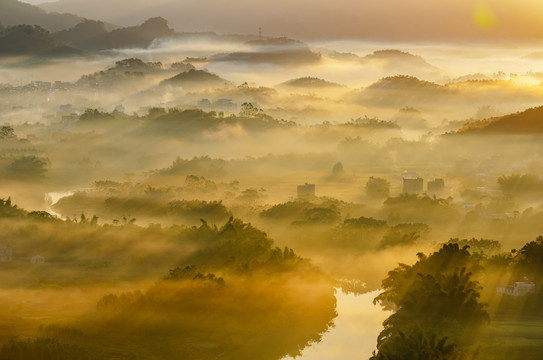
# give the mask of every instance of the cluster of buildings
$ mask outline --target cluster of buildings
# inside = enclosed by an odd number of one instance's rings
[[[403,175],[403,182],[402,193],[409,194],[422,194],[424,191],[424,179],[414,174],[411,173]],[[426,194],[429,196],[442,196],[445,190],[445,183],[443,178],[437,178],[427,182]],[[315,184],[306,183],[302,185],[297,185],[297,192],[298,198],[307,198],[315,196]]]
[[[415,174],[410,173],[403,175],[403,184],[402,193],[411,194],[419,194],[423,193],[424,189],[424,180],[420,177]],[[445,189],[444,179],[440,178],[433,179],[435,180],[428,181],[426,194],[429,196],[441,196]]]

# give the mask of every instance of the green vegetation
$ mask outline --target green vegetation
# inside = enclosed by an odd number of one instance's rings
[[[420,223],[416,223],[412,224],[399,224],[394,226],[390,228],[381,241],[379,246],[382,248],[393,246],[399,246],[414,245],[419,239],[427,236],[430,231],[430,229],[428,225]]]
[[[232,214],[221,201],[185,200],[178,200],[168,201],[167,197],[155,197],[156,191],[148,188],[147,194],[139,197],[134,196],[128,197],[114,196],[104,197],[100,196],[96,197],[82,192],[61,199],[53,208],[69,217],[85,212],[89,212],[105,219],[111,220],[126,217],[134,217],[149,220],[159,220],[169,222],[177,222],[193,224],[198,223],[202,217],[213,223],[225,222]]]
[[[82,216],[80,222],[59,220],[44,212],[27,212],[13,205],[9,199],[1,202],[0,227],[7,238],[17,238],[12,244],[15,259],[7,266],[0,266],[4,288],[61,286],[66,287],[92,286],[99,283],[119,284],[124,281],[136,281],[163,278],[153,285],[142,290],[105,294],[97,301],[95,310],[88,309],[78,314],[76,320],[67,320],[69,326],[42,323],[43,328],[26,340],[14,339],[7,341],[0,349],[1,358],[20,359],[73,359],[129,357],[162,358],[178,354],[191,357],[210,358],[220,355],[228,359],[248,358],[275,359],[289,355],[296,356],[312,342],[319,341],[336,316],[333,280],[288,247],[280,250],[263,231],[232,217],[222,227],[210,226],[204,219],[199,227],[163,227],[154,225],[144,228],[131,224],[117,225],[101,225]],[[44,255],[47,261],[38,268],[28,268],[27,258],[37,251]]]
[[[504,175],[499,177],[497,181],[500,187],[504,194],[509,195],[521,195],[530,196],[537,195],[543,192],[543,179],[540,179],[538,176],[529,174],[519,175],[521,174],[515,174],[507,176]]]
[[[260,213],[260,217],[268,219],[288,221],[295,225],[306,225],[329,224],[334,224],[339,222],[341,218],[341,209],[349,208],[349,204],[334,199],[322,198],[315,201],[298,200],[274,205]]]
[[[56,339],[48,338],[36,338],[38,339],[16,340],[10,340],[8,343],[4,344],[0,350],[0,357],[5,359],[22,360],[32,359],[41,360],[57,360],[86,359],[91,359],[90,354],[81,347],[70,344],[62,343]]]
[[[365,186],[366,193],[368,197],[377,199],[388,198],[390,193],[390,182],[382,178],[376,178],[371,176],[368,180]]]
[[[407,336],[402,330],[390,338],[390,340],[379,348],[379,352],[374,354],[370,359],[373,360],[401,360],[405,359],[412,360],[421,359],[436,360],[453,358],[456,346],[452,344],[447,343],[447,337],[437,339],[435,335],[428,337],[419,327],[415,327]]]
[[[426,195],[422,196],[414,194],[406,194],[404,193],[396,197],[390,197],[384,201],[383,214],[387,216],[391,221],[414,222],[423,222],[432,225],[437,224],[441,225],[444,223],[458,221],[461,216],[456,206],[452,203],[452,199],[441,199],[431,198]]]
[[[29,155],[31,156],[23,156],[12,159],[7,165],[0,169],[1,176],[7,179],[26,181],[38,181],[44,178],[47,174],[49,165],[48,160],[37,156]]]
[[[470,122],[465,125],[460,129],[451,134],[501,134],[505,133],[512,134],[526,134],[541,133],[543,130],[543,121],[541,121],[541,115],[543,111],[543,107],[535,107],[523,111],[508,115],[482,120]]]
[[[0,181],[0,359],[249,359],[276,360],[294,356],[328,336],[365,348],[363,354],[329,355],[344,358],[369,357],[378,338],[373,359],[540,359],[542,351],[543,283],[543,153],[541,145],[541,106],[515,114],[487,118],[541,104],[543,73],[460,74],[430,65],[422,57],[397,50],[378,50],[366,56],[313,47],[296,40],[258,35],[229,35],[172,31],[165,19],[154,17],[137,26],[121,27],[98,20],[77,19],[81,23],[58,26],[61,31],[6,22],[18,0],[0,3],[0,53]],[[425,185],[414,194],[403,194],[403,174],[416,173]],[[356,308],[358,302],[374,298],[382,307]],[[349,84],[347,88],[315,77],[315,73]],[[302,184],[315,184],[311,196],[297,191]],[[454,131],[471,136],[440,136]],[[484,52],[501,57],[507,50]],[[63,56],[79,54],[78,61]]]
[[[429,256],[419,253],[417,262],[413,265],[401,264],[389,273],[382,283],[384,291],[373,300],[395,311],[383,324],[384,328],[378,338],[378,350],[371,359],[400,359],[403,355],[415,359],[425,358],[436,359],[462,359],[476,356],[495,359],[516,358],[520,353],[528,359],[537,359],[543,344],[539,336],[531,331],[540,327],[539,321],[542,317],[543,296],[537,290],[518,295],[494,292],[496,288],[503,288],[509,284],[537,284],[541,283],[543,238],[539,236],[535,241],[528,242],[518,251],[513,249],[509,254],[501,252],[501,243],[485,239],[452,239],[440,249]],[[474,247],[475,252],[470,254],[469,247]],[[489,302],[483,304],[482,298]],[[528,336],[532,341],[526,342]]]
[[[15,25],[0,31],[0,56],[29,55],[49,55],[57,53],[67,56],[81,53],[77,50],[66,46],[60,43],[53,38],[48,31],[37,25]]]
[[[391,352],[398,358],[399,351],[404,351],[416,341],[421,345],[410,349],[416,353],[410,358],[423,358],[428,355],[432,359],[450,358],[455,346],[445,344],[449,337],[454,344],[466,346],[475,338],[471,336],[463,336],[464,330],[469,328],[472,334],[476,333],[481,326],[491,319],[483,304],[479,301],[481,288],[480,283],[472,279],[472,271],[477,271],[478,264],[465,247],[461,248],[456,244],[447,244],[429,256],[418,254],[419,260],[412,266],[402,264],[390,273],[382,283],[384,290],[374,301],[384,306],[394,305],[397,311],[384,322],[384,329],[378,336],[378,352],[374,359],[387,359]]]
[[[0,141],[8,141],[16,139],[16,136],[13,127],[12,127],[8,125],[5,125],[0,128]]]

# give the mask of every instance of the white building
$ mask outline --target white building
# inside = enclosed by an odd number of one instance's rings
[[[513,296],[524,296],[528,293],[535,293],[535,284],[532,282],[514,282],[513,284],[509,284],[505,286],[497,286],[495,291],[499,294]]]

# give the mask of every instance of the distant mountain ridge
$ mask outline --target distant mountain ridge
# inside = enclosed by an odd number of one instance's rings
[[[89,20],[86,19],[81,22],[77,24],[73,27],[57,32],[52,35],[55,39],[61,42],[75,46],[84,46],[85,42],[102,35],[108,33],[103,22],[99,21]]]
[[[5,28],[0,27],[0,55],[4,56],[15,55],[42,55],[47,52],[49,57],[61,57],[82,54],[86,52],[93,52],[118,48],[146,48],[157,38],[173,35],[174,31],[168,27],[167,21],[162,18],[150,18],[141,25],[108,31],[106,25],[102,22],[85,19],[73,27],[53,34],[40,26],[24,24],[12,26]]]
[[[80,54],[82,52],[66,45],[54,39],[48,31],[38,26],[24,25],[17,25],[0,30],[0,55],[24,55],[52,57],[61,56],[71,56]]]
[[[101,21],[90,20],[71,14],[48,13],[39,7],[16,0],[0,0],[0,30],[2,34],[0,53],[4,55],[30,55],[41,54],[58,48],[64,50],[55,52],[60,56],[77,53],[81,51],[99,51],[117,48],[140,47],[148,47],[155,38],[173,35],[175,30],[169,28],[167,20],[159,17],[149,18],[140,25],[121,28]]]
[[[16,0],[0,0],[0,24],[6,27],[25,24],[26,25],[37,25],[51,32],[59,31],[70,28],[81,22],[84,18],[72,14],[64,13],[49,13],[39,7]]]
[[[174,30],[169,28],[167,20],[160,17],[154,17],[148,19],[140,25],[116,29],[109,32],[105,30],[104,26],[102,22],[89,22],[81,24],[58,35],[67,39],[79,47],[86,50],[104,50],[117,48],[140,47],[140,48],[147,47],[157,38],[174,35]]]
[[[252,48],[248,51],[230,52],[232,53],[214,55],[211,60],[215,62],[234,62],[257,63],[266,63],[278,65],[298,65],[315,63],[321,61],[321,54],[312,51],[307,44],[300,41],[291,39],[284,37],[268,37],[270,38],[255,39],[244,43]]]
[[[422,108],[433,102],[445,100],[453,99],[457,92],[447,87],[412,76],[406,75],[398,75],[383,78],[363,89],[353,92],[353,101],[370,106],[394,106],[399,108],[407,106]]]
[[[543,37],[543,28],[539,27],[538,11],[534,5],[538,0],[520,1],[509,9],[509,2],[501,0],[483,1],[442,1],[428,0],[406,1],[399,0],[373,1],[347,0],[340,2],[305,0],[291,1],[285,0],[256,2],[247,0],[225,1],[209,0],[191,1],[163,0],[154,2],[141,0],[116,0],[113,7],[108,0],[85,1],[81,0],[59,0],[39,5],[49,11],[67,11],[83,16],[125,25],[145,19],[152,11],[154,15],[167,17],[173,28],[189,28],[198,31],[216,31],[222,33],[238,33],[264,26],[264,31],[272,31],[307,40],[340,39],[370,39],[396,42],[414,40],[430,41],[495,39],[512,37],[530,39]],[[476,3],[489,3],[501,20],[495,27],[482,29],[474,23],[471,15]]]
[[[446,88],[435,83],[419,79],[417,77],[406,75],[397,75],[383,78],[372,84],[367,89],[384,89],[391,90],[393,89],[404,90],[406,89],[410,91],[413,90],[441,90]]]

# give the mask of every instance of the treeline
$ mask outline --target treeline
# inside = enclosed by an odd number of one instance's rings
[[[500,187],[504,194],[509,195],[521,195],[528,196],[539,195],[543,194],[543,180],[538,176],[531,174],[513,174],[508,176],[504,175],[500,176],[497,181]]]
[[[79,118],[79,124],[86,129],[97,127],[112,126],[122,123],[126,123],[134,127],[133,135],[146,136],[150,135],[188,139],[192,139],[196,136],[202,136],[204,131],[217,131],[222,128],[240,126],[247,131],[256,132],[297,126],[292,122],[274,118],[263,113],[247,114],[242,110],[238,116],[233,114],[226,116],[215,111],[205,111],[198,109],[156,108],[149,109],[147,114],[142,116],[134,115],[127,115],[116,111],[112,112],[105,112],[94,109],[87,109]]]
[[[220,223],[226,221],[232,214],[221,201],[187,200],[167,200],[169,198],[144,195],[120,196],[103,196],[80,192],[61,199],[55,204],[54,209],[67,216],[72,217],[84,212],[95,214],[101,218],[116,222],[125,217],[155,221],[175,223],[197,224],[202,217],[213,223]]]
[[[63,359],[160,358],[180,357],[189,358],[217,358],[233,359],[247,358],[273,360],[287,356],[299,356],[304,348],[315,342],[328,330],[336,316],[333,280],[288,247],[280,248],[262,231],[238,219],[230,218],[223,226],[210,225],[203,219],[199,227],[175,227],[166,228],[156,225],[143,228],[128,223],[124,226],[100,225],[86,221],[75,222],[58,220],[43,222],[31,221],[29,213],[12,205],[9,200],[3,200],[2,205],[11,212],[0,219],[0,226],[5,236],[17,239],[11,244],[15,256],[40,248],[47,260],[39,269],[40,276],[51,281],[40,285],[75,286],[110,284],[128,280],[138,281],[160,273],[160,279],[146,289],[106,294],[97,302],[96,309],[62,325],[45,326],[31,339],[12,339],[0,348],[0,359]],[[20,273],[16,287],[23,286],[28,276],[35,276],[39,272],[13,267],[0,269],[6,287],[11,283],[6,271]],[[101,260],[99,266],[84,266],[92,258]],[[61,277],[68,271],[74,278],[72,284]],[[14,222],[12,215],[21,219],[19,223]]]

